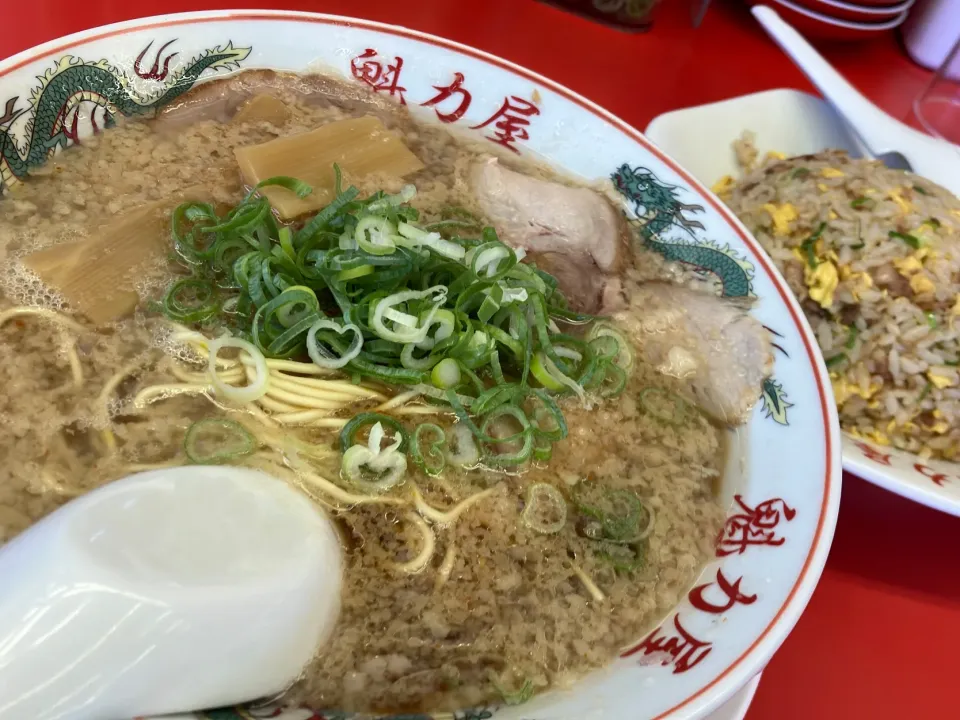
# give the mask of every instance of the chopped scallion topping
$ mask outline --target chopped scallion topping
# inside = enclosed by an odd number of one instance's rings
[[[684,422],[691,411],[691,407],[687,401],[670,391],[655,387],[649,387],[641,391],[639,398],[640,403],[643,410],[659,420],[670,425],[678,425]]]
[[[448,208],[436,223],[418,226],[420,212],[409,204],[417,192],[411,184],[395,195],[378,192],[364,199],[356,187],[343,188],[341,170],[334,164],[335,199],[310,218],[288,225],[278,221],[269,200],[258,191],[274,185],[304,197],[312,192],[310,185],[285,175],[263,181],[225,214],[203,203],[184,203],[173,212],[172,232],[179,262],[190,275],[169,286],[162,310],[177,322],[198,324],[227,338],[216,347],[241,347],[257,360],[257,382],[248,388],[217,388],[243,403],[266,393],[266,359],[308,358],[324,370],[341,370],[355,379],[410,386],[434,403],[447,404],[472,437],[473,448],[457,439],[469,460],[500,468],[550,458],[553,444],[567,435],[566,424],[553,395],[573,395],[588,405],[587,393],[610,398],[624,391],[634,359],[630,342],[608,323],[584,330],[585,339],[565,334],[556,323],[589,324],[594,317],[570,311],[554,277],[525,261],[525,253],[502,242],[494,229],[460,208]],[[421,426],[411,433],[387,414],[362,413],[348,422],[340,434],[344,476],[351,482],[378,492],[401,475],[399,460],[356,442],[357,431],[371,425],[396,436],[398,454],[408,453],[429,473],[443,467],[435,426]]]
[[[558,489],[551,485],[544,483],[533,483],[527,490],[524,510],[521,514],[521,519],[525,525],[540,534],[554,534],[563,529],[567,518],[567,507],[565,499]]]
[[[848,329],[848,336],[845,345],[846,348],[851,350],[855,347],[857,338],[859,333],[859,330],[855,324],[851,324]]]
[[[252,434],[238,422],[220,418],[207,418],[194,423],[188,428],[184,442],[184,450],[187,457],[191,462],[199,464],[219,464],[235,460],[250,454],[256,449],[256,441]]]
[[[825,359],[825,364],[827,368],[831,368],[848,361],[848,356],[844,353],[840,353]]]
[[[898,232],[899,231],[889,231],[888,236],[892,239],[898,239],[906,243],[911,247],[918,250],[923,244],[919,238],[911,234]]]
[[[492,673],[491,681],[497,691],[501,696],[505,704],[509,706],[522,704],[530,700],[535,693],[533,683],[530,679],[525,679],[520,688],[515,691],[509,691],[504,688],[496,677]]]
[[[801,244],[801,250],[807,255],[807,264],[814,270],[818,265],[816,254],[816,244],[822,235],[827,226],[827,222],[821,222],[817,229],[806,239]]]

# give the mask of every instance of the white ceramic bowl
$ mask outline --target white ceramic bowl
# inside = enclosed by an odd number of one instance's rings
[[[829,18],[857,23],[876,23],[894,20],[908,10],[915,4],[916,0],[904,0],[895,4],[882,6],[865,4],[860,2],[843,2],[839,0],[793,0],[793,4]],[[766,3],[770,0],[748,0],[749,5],[760,5]]]
[[[735,176],[740,172],[731,145],[746,128],[756,133],[758,148],[762,154],[773,149],[791,156],[811,154],[830,148],[844,149],[854,157],[868,156],[868,151],[831,107],[821,99],[795,90],[779,89],[731,99],[717,103],[674,111],[655,118],[645,130],[650,138],[681,162],[704,184],[711,184],[724,175]],[[926,461],[913,454],[881,446],[845,435],[843,439],[843,466],[847,470],[886,489],[930,507],[955,515],[960,516],[960,464],[941,461]],[[696,132],[703,127],[710,127],[710,134]]]
[[[760,671],[796,622],[814,588],[826,558],[835,524],[840,488],[840,438],[829,380],[811,333],[794,298],[756,242],[707,190],[631,127],[589,101],[543,77],[486,53],[417,32],[360,20],[289,12],[232,11],[163,16],[100,28],[42,45],[0,63],[0,105],[17,96],[14,111],[26,111],[0,128],[0,145],[8,160],[0,168],[7,183],[25,161],[42,162],[51,137],[89,134],[92,106],[110,103],[114,112],[132,107],[126,94],[136,91],[138,105],[154,105],[195,83],[240,69],[262,67],[300,71],[320,69],[362,82],[418,110],[429,123],[456,106],[420,107],[460,73],[472,100],[456,128],[499,149],[538,156],[586,180],[622,176],[623,169],[646,170],[633,190],[625,189],[623,208],[630,215],[654,210],[637,191],[660,190],[660,214],[682,213],[704,225],[694,236],[667,230],[655,248],[701,265],[703,272],[721,277],[729,295],[756,295],[752,314],[779,336],[775,373],[732,452],[724,497],[731,509],[715,557],[689,594],[646,638],[637,638],[606,668],[587,677],[570,690],[549,692],[518,708],[477,708],[454,715],[460,720],[528,718],[625,719],[702,717],[715,709]],[[310,714],[292,709],[286,718],[305,718]],[[321,716],[343,718],[351,715],[327,711]],[[79,124],[72,124],[77,107],[82,102]],[[5,133],[14,135],[16,145],[5,143]]]
[[[791,25],[808,38],[843,41],[866,40],[878,37],[900,26],[908,16],[910,4],[906,3],[895,13],[889,15],[885,9],[843,10],[840,3],[825,4],[807,0],[792,2],[788,0],[752,0],[750,5],[765,4],[770,5]]]

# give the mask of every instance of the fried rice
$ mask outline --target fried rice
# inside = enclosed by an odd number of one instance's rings
[[[735,147],[739,161],[749,167],[742,179],[724,178],[713,188],[771,255],[800,301],[815,333],[830,372],[842,427],[852,435],[929,457],[960,461],[960,201],[950,192],[921,177],[834,151],[786,159],[773,153],[759,161],[750,137],[745,137]]]

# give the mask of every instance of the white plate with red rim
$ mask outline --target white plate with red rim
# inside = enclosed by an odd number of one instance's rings
[[[755,133],[759,152],[778,151],[790,156],[813,153],[830,148],[845,149],[854,157],[870,156],[868,151],[842,120],[823,99],[794,90],[779,89],[736,98],[708,105],[674,111],[655,118],[647,128],[646,135],[681,164],[703,183],[709,185],[725,175],[737,176],[739,171],[731,144],[747,129]],[[916,455],[843,434],[843,468],[890,491],[940,511],[960,516],[960,464],[943,461],[925,460]],[[700,132],[703,127],[711,128],[708,133]]]
[[[349,18],[277,11],[219,11],[141,19],[85,32],[36,47],[0,63],[0,105],[11,112],[0,123],[0,145],[6,154],[0,171],[9,185],[29,164],[43,162],[51,136],[68,144],[103,127],[103,110],[136,112],[169,99],[175,91],[241,69],[263,67],[296,71],[321,70],[350,78],[419,111],[427,122],[445,122],[501,151],[535,155],[589,182],[612,177],[624,196],[624,211],[698,222],[693,236],[667,228],[649,242],[651,248],[687,260],[700,256],[702,273],[715,276],[728,295],[755,295],[752,314],[775,333],[782,353],[749,421],[733,445],[723,497],[731,506],[715,555],[684,600],[648,636],[636,639],[607,667],[584,678],[571,689],[548,692],[519,707],[484,708],[437,714],[433,718],[560,719],[701,718],[716,710],[755,677],[792,629],[813,591],[827,556],[837,516],[841,478],[839,430],[828,375],[800,308],[764,253],[739,223],[704,187],[631,127],[585,99],[543,77],[486,53],[415,31]],[[312,715],[341,720],[360,716],[329,710]],[[289,719],[311,716],[291,709]],[[16,144],[4,143],[4,133],[14,136]]]

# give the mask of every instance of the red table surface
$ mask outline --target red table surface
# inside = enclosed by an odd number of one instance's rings
[[[960,718],[956,700],[957,652],[960,647],[960,520],[926,509],[845,474],[839,525],[825,572],[803,617],[765,672],[748,720]],[[17,3],[15,14],[0,21],[0,58],[76,30],[150,14],[217,8],[278,8],[355,15],[433,33],[489,51],[544,74],[608,108],[641,130],[659,113],[772,88],[789,87],[812,91],[805,78],[756,26],[745,7],[729,0],[714,2],[699,30],[689,26],[687,0],[668,0],[649,33],[632,35],[601,26],[531,0],[489,0],[480,3],[455,0],[287,0],[274,3],[237,0],[171,0],[155,5],[113,0],[85,3],[74,0],[31,0]],[[869,43],[822,47],[825,54],[862,92],[897,118],[909,120],[911,104],[930,74],[910,62],[893,34]]]

